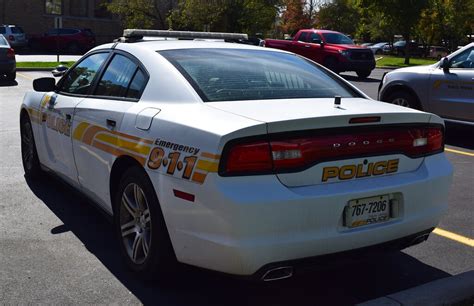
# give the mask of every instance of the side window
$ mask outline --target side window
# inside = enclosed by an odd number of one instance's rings
[[[108,56],[110,54],[105,52],[103,53],[97,53],[89,56],[83,60],[75,67],[70,71],[66,75],[64,80],[61,85],[60,91],[65,93],[76,94],[87,94],[90,87],[96,74]]]
[[[453,68],[474,68],[474,48],[470,48],[452,58],[450,62],[450,66]]]
[[[144,73],[143,73],[141,69],[138,69],[129,87],[127,94],[127,98],[130,98],[139,99],[142,91],[146,84],[146,77]]]
[[[299,37],[298,40],[299,41],[301,41],[306,42],[307,40],[307,34],[309,33],[305,32],[302,32]]]
[[[6,34],[6,27],[4,26],[0,26],[0,34]]]
[[[322,39],[320,35],[316,33],[311,33],[310,37],[309,38],[309,42],[313,42],[316,38],[317,39],[321,41],[322,41]]]
[[[100,81],[94,94],[99,96],[139,98],[139,94],[141,93],[141,87],[144,82],[144,75],[135,63],[123,55],[116,54],[106,69]]]

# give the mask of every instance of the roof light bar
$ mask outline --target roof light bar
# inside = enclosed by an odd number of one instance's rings
[[[126,38],[137,39],[141,39],[144,37],[164,37],[184,39],[218,39],[231,40],[248,39],[248,35],[240,33],[229,33],[207,32],[178,31],[160,30],[133,29],[125,29],[122,35]]]

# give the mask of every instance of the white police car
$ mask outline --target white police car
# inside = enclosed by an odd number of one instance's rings
[[[208,33],[127,30],[125,41],[99,46],[86,54],[56,83],[52,77],[34,80],[35,91],[25,95],[20,114],[23,164],[27,177],[41,176],[44,170],[52,171],[86,195],[113,217],[123,256],[130,269],[145,277],[162,277],[172,274],[176,261],[231,274],[257,277],[267,281],[289,277],[300,264],[315,261],[327,255],[406,247],[425,240],[437,224],[447,207],[447,197],[453,171],[444,153],[444,122],[436,115],[384,103],[376,103],[343,79],[313,62],[289,52],[224,42],[166,40],[170,37],[238,39],[246,36]],[[165,37],[150,41],[139,39],[144,35]]]
[[[411,67],[398,69],[388,73],[384,76],[379,89],[379,100],[388,102],[425,111],[434,113],[449,121],[456,121],[474,125],[474,42],[457,51],[444,58],[439,62],[433,65]]]

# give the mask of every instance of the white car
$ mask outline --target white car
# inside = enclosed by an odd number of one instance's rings
[[[401,68],[385,74],[379,87],[379,99],[390,103],[434,113],[442,117],[448,121],[458,122],[469,125],[474,125],[474,42],[467,45],[432,65]]]
[[[447,208],[447,197],[452,175],[452,168],[444,153],[444,121],[435,115],[385,103],[375,103],[351,84],[319,65],[289,52],[227,42],[170,40],[146,41],[139,38],[144,34],[162,36],[186,36],[183,32],[126,31],[127,41],[99,46],[84,55],[56,84],[52,77],[34,80],[35,91],[26,95],[20,113],[23,164],[26,175],[32,177],[42,175],[44,170],[52,171],[86,195],[113,217],[123,256],[129,267],[143,277],[163,277],[171,273],[178,262],[236,275],[254,277],[267,281],[290,277],[302,263],[315,262],[330,255],[343,255],[381,249],[400,249],[426,240]],[[188,37],[215,38],[211,33],[189,33]]]

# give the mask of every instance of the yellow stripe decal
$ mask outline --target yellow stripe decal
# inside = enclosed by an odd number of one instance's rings
[[[432,232],[440,236],[450,239],[469,246],[472,247],[474,247],[474,239],[473,239],[456,234],[439,228],[437,228]]]
[[[201,184],[205,181],[207,174],[202,173],[198,172],[194,172],[193,177],[192,175],[192,180],[198,183],[202,183]]]
[[[445,147],[445,151],[449,152],[454,153],[470,156],[474,156],[474,153],[471,153],[457,150],[446,148]]]
[[[129,150],[140,154],[147,155],[148,155],[150,151],[150,147],[148,146],[141,145],[137,143],[128,141],[122,139],[117,136],[111,135],[103,132],[99,132],[94,138],[102,141],[119,147],[120,148]]]
[[[78,124],[78,125],[74,131],[73,136],[74,139],[78,140],[82,140],[82,138],[86,129],[91,125],[86,122],[82,122]]]
[[[212,162],[205,160],[199,160],[196,167],[198,169],[210,172],[217,172],[218,170],[218,163]]]
[[[213,159],[218,160],[220,159],[220,155],[218,155],[206,152],[202,152],[201,155],[201,156],[209,159]]]

